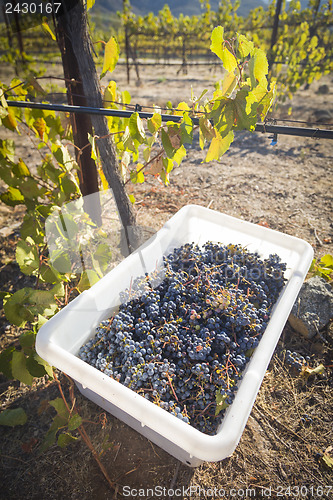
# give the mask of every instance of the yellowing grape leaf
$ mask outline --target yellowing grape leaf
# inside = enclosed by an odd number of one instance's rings
[[[0,90],[0,102],[2,107],[7,108],[8,106],[4,93],[4,91]]]
[[[102,184],[103,190],[105,190],[109,189],[109,185],[104,173],[101,167],[98,167],[97,170],[101,180]]]
[[[210,48],[212,52],[216,54],[222,61],[224,67],[228,73],[233,72],[237,65],[237,61],[235,57],[228,49],[225,41],[223,37],[224,33],[224,29],[222,26],[218,26],[213,30],[211,38],[211,44]]]
[[[324,265],[326,267],[332,267],[333,269],[333,256],[329,254],[327,254],[323,256],[320,261],[320,264]]]
[[[131,115],[129,122],[129,130],[132,138],[136,140],[141,144],[145,141],[146,137],[142,121],[138,113],[136,112]]]
[[[174,112],[175,115],[183,115],[183,111],[190,111],[190,109],[187,103],[185,102],[180,102],[177,107],[175,111]]]
[[[16,176],[20,178],[20,177],[31,176],[30,172],[27,166],[23,161],[20,157],[18,163],[13,165],[13,172]]]
[[[95,161],[99,160],[98,159],[98,157],[96,147],[95,137],[88,133],[88,138],[89,142],[91,145],[91,158]]]
[[[307,366],[303,366],[302,368],[301,375],[305,377],[306,378],[307,378],[311,375],[324,373],[323,372],[325,371],[325,367],[323,364],[319,364],[317,367],[313,368],[311,368]]]
[[[232,93],[236,86],[237,82],[236,77],[233,72],[227,74],[222,83],[222,94],[220,95],[226,96],[230,96],[231,92]]]
[[[162,121],[161,115],[158,113],[154,113],[152,117],[147,120],[147,123],[148,129],[152,134],[156,133],[159,128],[160,128]]]
[[[117,100],[116,97],[116,88],[117,86],[115,81],[110,81],[108,85],[105,90],[104,95],[104,106],[106,107],[110,107],[113,102]]]
[[[260,82],[264,78],[265,78],[268,72],[268,63],[267,58],[264,51],[260,49],[256,48],[252,51],[252,56],[249,62],[249,66],[251,81],[254,87],[254,80]]]
[[[117,41],[115,37],[111,36],[110,40],[106,43],[105,47],[104,56],[104,60],[102,73],[100,78],[103,78],[108,71],[111,72],[113,71],[118,61],[119,55],[119,46]]]
[[[204,162],[209,162],[213,160],[219,160],[222,155],[227,151],[230,145],[233,140],[234,136],[233,132],[231,131],[223,138],[215,129],[215,136],[212,140],[206,157]]]
[[[238,50],[242,58],[244,58],[248,56],[250,52],[254,49],[254,45],[252,41],[247,40],[247,38],[243,35],[242,34],[238,36]]]
[[[41,140],[45,139],[44,138],[44,134],[46,130],[46,123],[44,119],[45,118],[38,118],[34,121],[33,126],[37,132]]]
[[[9,129],[13,131],[18,130],[17,125],[17,123],[14,110],[12,109],[14,108],[7,108],[7,113],[2,120],[4,126]]]
[[[87,0],[87,10],[91,9],[94,5],[95,4],[95,0]]]
[[[43,30],[51,36],[52,40],[56,41],[56,38],[54,34],[50,28],[47,22],[45,20],[43,23],[42,21],[42,26]]]
[[[184,146],[182,144],[176,151],[175,155],[174,155],[173,159],[179,166],[184,157],[186,157],[186,150]]]

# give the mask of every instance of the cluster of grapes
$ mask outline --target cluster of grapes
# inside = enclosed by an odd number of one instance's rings
[[[285,282],[283,273],[286,267],[277,255],[271,255],[263,261],[257,253],[250,253],[239,245],[224,245],[208,242],[201,248],[193,244],[186,244],[176,249],[163,260],[163,274],[159,271],[137,278],[129,289],[121,293],[122,304],[115,316],[102,322],[97,329],[96,336],[81,348],[79,354],[80,358],[202,432],[215,434],[227,407],[232,403],[238,383],[248,360],[265,330],[273,306]]]
[[[297,372],[300,373],[302,369],[302,367],[308,365],[310,358],[309,356],[305,357],[304,357],[298,353],[288,350],[286,352],[285,361],[287,365],[288,365]]]

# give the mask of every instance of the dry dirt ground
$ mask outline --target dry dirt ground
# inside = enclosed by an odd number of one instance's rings
[[[302,338],[286,324],[238,447],[231,457],[216,463],[205,463],[194,470],[182,464],[155,445],[109,414],[104,420],[102,410],[75,392],[77,406],[81,415],[87,420],[86,429],[112,481],[118,484],[118,499],[125,485],[133,489],[127,498],[160,498],[152,493],[138,490],[159,486],[170,490],[162,498],[173,498],[171,489],[186,488],[179,498],[300,498],[315,499],[333,497],[333,473],[323,460],[323,453],[332,445],[333,385],[332,371],[333,337],[332,325],[311,341]],[[144,185],[129,187],[136,199],[136,207],[139,223],[157,230],[182,206],[194,203],[304,239],[313,246],[316,258],[333,251],[332,186],[333,141],[313,138],[279,136],[275,147],[267,135],[240,132],[222,161],[202,165],[203,155],[196,139],[185,161],[172,172],[170,186],[164,187],[152,177]],[[22,427],[0,429],[1,499],[63,499],[67,500],[110,499],[116,497],[104,479],[90,452],[81,440],[63,450],[55,446],[41,455],[39,447],[55,413],[45,402],[59,396],[55,382],[39,382],[28,388],[0,376],[1,408],[22,406],[28,414],[28,422]],[[168,98],[175,104],[190,97],[190,84],[197,95],[205,88],[212,89],[212,81],[221,76],[205,68],[191,68],[188,75],[177,75],[177,68],[150,68],[141,71],[141,86],[134,81],[127,86],[124,67],[115,69],[113,77],[121,88],[129,88],[133,103],[163,105]],[[27,278],[21,275],[13,257],[23,213],[22,207],[12,209],[0,204],[0,248],[1,290],[15,291],[27,283]],[[291,119],[317,121],[319,109],[326,113],[326,119],[333,123],[333,77],[326,77],[325,81],[316,82],[306,90],[299,91],[294,99]],[[304,379],[292,372],[284,362],[286,348],[311,357],[312,367],[324,362],[326,369],[323,374]],[[20,332],[8,324],[6,318],[1,315],[1,346],[15,342]],[[23,138],[17,153],[31,166],[36,159],[35,153]],[[274,117],[287,118],[287,104],[274,111]],[[329,94],[320,94],[317,89],[324,83],[328,85]],[[102,444],[106,439],[113,445],[103,453]],[[312,420],[303,424],[302,417],[307,414]],[[63,384],[67,395],[67,382],[63,377]],[[214,497],[214,487],[221,492]]]

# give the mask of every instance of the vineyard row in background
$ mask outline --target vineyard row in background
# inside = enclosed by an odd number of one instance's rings
[[[272,77],[278,77],[282,94],[293,92],[302,85],[331,72],[333,68],[333,22],[332,1],[310,0],[308,8],[301,10],[300,2],[293,0],[288,3],[282,0],[272,1],[265,10],[261,7],[252,10],[246,18],[237,15],[239,4],[228,0],[220,4],[217,11],[211,10],[209,1],[202,1],[202,14],[198,16],[173,16],[167,4],[157,15],[150,13],[145,16],[134,15],[129,0],[123,0],[123,11],[118,13],[119,23],[114,23],[114,17],[110,17],[110,22],[107,28],[99,22],[97,17],[90,18],[96,55],[101,63],[104,50],[104,43],[113,35],[117,37],[123,62],[127,64],[127,78],[129,83],[131,67],[135,69],[137,80],[140,80],[140,65],[151,64],[177,65],[176,72],[186,74],[189,64],[219,64],[218,59],[210,52],[210,34],[214,26],[222,25],[230,39],[237,33],[241,33],[268,52],[268,58]],[[0,61],[9,62],[16,61],[17,73],[21,76],[25,69],[32,70],[39,76],[43,71],[39,63],[55,63],[60,61],[60,55],[55,41],[49,36],[49,43],[45,45],[45,38],[41,34],[41,26],[13,33],[8,22],[0,31],[2,51]],[[42,29],[49,29],[45,22]]]

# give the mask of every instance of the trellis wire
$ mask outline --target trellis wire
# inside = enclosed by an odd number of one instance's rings
[[[130,118],[134,111],[130,111],[91,107],[85,106],[78,106],[58,104],[52,104],[21,101],[13,101],[7,100],[8,106],[15,107],[33,109],[39,109],[52,111],[76,113],[84,113],[123,118]],[[328,130],[316,128],[294,127],[276,125],[263,122],[265,123],[256,123],[255,132],[259,132],[282,135],[290,135],[302,137],[311,137],[327,139],[333,139],[333,130]],[[163,122],[173,121],[174,122],[179,122],[183,119],[183,115],[177,115],[161,114],[161,118]],[[153,117],[153,113],[141,111],[141,106],[136,105],[136,109],[140,117],[144,119],[148,119]],[[199,119],[195,117],[191,117],[194,125],[199,125]]]

